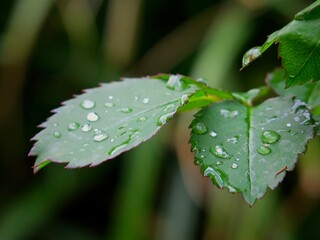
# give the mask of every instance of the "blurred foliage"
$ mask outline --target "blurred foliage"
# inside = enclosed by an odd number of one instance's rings
[[[187,127],[190,123],[190,116],[184,112],[178,121],[167,124],[158,136],[129,153],[95,168],[65,170],[62,165],[50,166],[39,174],[33,176],[31,167],[34,159],[26,156],[33,143],[28,140],[39,130],[35,127],[50,115],[50,110],[59,106],[62,101],[80,93],[82,89],[97,86],[99,82],[108,82],[120,77],[151,75],[162,71],[207,78],[211,86],[237,91],[245,90],[262,85],[266,74],[278,65],[276,47],[268,51],[265,57],[254,62],[251,67],[240,72],[241,58],[246,49],[263,43],[268,35],[288,23],[296,13],[312,2],[304,0],[230,0],[226,1],[166,0],[143,1],[136,0],[16,0],[3,2],[0,9],[0,103],[1,153],[0,240],[58,239],[65,240],[78,239],[288,239],[318,239],[320,219],[320,181],[319,140],[315,139],[311,144],[307,153],[300,161],[296,170],[288,175],[282,186],[251,208],[246,206],[240,195],[232,196],[225,191],[220,191],[212,187],[208,179],[203,178],[193,163],[193,157],[189,151]],[[173,151],[175,145],[178,153]]]

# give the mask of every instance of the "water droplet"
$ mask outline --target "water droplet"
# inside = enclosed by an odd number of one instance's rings
[[[56,131],[53,133],[54,137],[59,138],[62,136],[60,132]]]
[[[81,106],[82,107],[85,109],[90,109],[94,107],[95,106],[95,102],[91,100],[87,99],[86,99],[82,101]]]
[[[233,143],[234,144],[238,143],[238,141],[237,137],[232,137],[234,138],[227,139],[227,141]]]
[[[262,146],[258,148],[258,153],[260,153],[262,155],[267,155],[271,153],[271,149],[270,148],[265,146]]]
[[[158,118],[157,125],[160,126],[164,125],[166,123],[171,119],[172,119],[172,118],[174,114],[174,112],[170,112],[172,113],[169,113],[162,115]]]
[[[219,172],[210,167],[207,167],[204,172],[204,176],[206,177],[210,177],[218,186],[218,187],[222,188],[223,186],[223,181],[221,176]]]
[[[109,96],[108,99],[112,100],[114,97],[113,96]]]
[[[222,146],[218,145],[215,146],[211,148],[210,147],[210,152],[214,155],[219,158],[221,158],[225,159],[230,158],[230,156],[225,150]]]
[[[145,104],[148,104],[149,102],[149,98],[145,98],[141,101]]]
[[[114,107],[115,105],[116,104],[109,102],[107,102],[103,105],[106,107]]]
[[[286,125],[287,127],[291,127],[292,126],[291,123],[287,123]]]
[[[237,169],[238,168],[238,164],[237,163],[233,163],[231,167],[233,169]]]
[[[298,117],[294,117],[294,121],[299,122],[300,120],[300,118]]]
[[[53,127],[58,127],[58,124],[57,123],[53,123]]]
[[[138,101],[140,98],[139,96],[134,96],[134,102]]]
[[[180,103],[181,105],[185,104],[188,100],[189,98],[187,94],[183,94],[180,99]]]
[[[71,131],[73,131],[79,128],[80,126],[80,124],[76,122],[72,123],[71,122],[68,126],[68,130]]]
[[[88,143],[84,143],[83,146],[84,147],[86,147],[90,145]]]
[[[114,139],[110,139],[111,144],[113,141],[114,143]]]
[[[127,108],[123,108],[116,110],[123,113],[129,113],[133,111],[131,108],[129,108],[125,107]]]
[[[240,192],[236,190],[236,189],[229,185],[230,186],[227,186],[228,189],[230,193],[233,193]]]
[[[250,49],[244,54],[242,61],[242,63],[243,67],[247,66],[249,63],[261,56],[262,53],[261,48],[262,47],[254,47]]]
[[[83,132],[87,132],[91,130],[92,128],[93,127],[89,124],[87,123],[83,125],[81,129]]]
[[[166,84],[166,87],[171,90],[180,91],[184,90],[188,87],[187,86],[182,80],[181,82],[182,76],[180,75],[171,75],[168,80]]]
[[[204,86],[208,86],[208,80],[204,78],[197,78],[196,81],[200,83],[206,85]]]
[[[276,132],[269,130],[265,131],[264,131],[261,136],[261,139],[263,143],[271,144],[277,142],[282,137],[277,133]]]
[[[225,109],[221,109],[220,112],[221,115],[226,118],[234,118],[238,116],[239,114],[239,112],[237,111],[230,111]]]
[[[221,161],[217,161],[216,164],[217,165],[222,165],[222,162]]]
[[[100,142],[108,138],[110,136],[104,131],[95,129],[94,132],[95,130],[95,136],[94,134],[93,140],[97,142]]]
[[[215,131],[211,131],[209,134],[210,136],[214,138],[217,137],[217,133]]]
[[[199,122],[197,123],[192,127],[192,131],[197,134],[201,135],[207,133],[208,131],[207,127],[205,126],[206,125],[200,122]]]
[[[140,119],[139,117],[137,121],[139,122],[143,122],[148,119],[147,118],[147,117],[140,117]]]
[[[99,118],[98,114],[94,112],[90,112],[89,114],[88,112],[87,119],[88,121],[93,122],[97,121]]]
[[[240,158],[237,158],[234,160],[239,161],[240,161]]]

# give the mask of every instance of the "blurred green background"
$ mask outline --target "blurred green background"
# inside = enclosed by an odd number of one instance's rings
[[[233,195],[213,187],[209,180],[201,176],[198,167],[194,166],[192,155],[189,150],[187,128],[192,118],[192,113],[184,113],[164,127],[156,137],[133,150],[94,168],[66,170],[60,164],[51,164],[34,176],[32,172],[33,157],[26,157],[32,144],[29,139],[39,131],[38,125],[51,115],[50,111],[83,89],[97,86],[101,82],[108,82],[124,77],[148,75],[167,72],[207,78],[212,86],[229,90],[246,90],[263,84],[266,74],[280,64],[275,46],[246,70],[240,71],[242,54],[249,48],[263,43],[269,34],[287,24],[298,11],[309,5],[313,1],[295,0],[201,0],[17,0],[1,2],[0,15],[0,158],[1,175],[0,210],[0,240],[88,240],[110,239],[115,240],[138,239],[174,240],[205,239],[320,239],[320,157],[319,138],[311,142],[306,156],[301,157],[295,170],[287,174],[284,182],[274,191],[270,192],[251,208],[245,203],[240,194]]]

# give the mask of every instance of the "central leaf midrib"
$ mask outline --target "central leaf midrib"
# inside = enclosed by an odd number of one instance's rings
[[[253,157],[252,159],[252,148],[251,146],[253,142],[252,136],[253,137],[251,124],[252,122],[252,107],[248,106],[247,108],[247,112],[248,134],[248,172],[249,190],[250,190],[249,193],[251,194],[253,188],[252,187],[252,183],[251,174],[252,176],[251,169]]]

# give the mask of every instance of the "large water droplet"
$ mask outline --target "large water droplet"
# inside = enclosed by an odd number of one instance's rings
[[[115,104],[111,102],[107,102],[103,105],[106,107],[114,107],[115,105]]]
[[[82,107],[85,109],[90,109],[94,107],[95,106],[95,102],[91,100],[87,99],[86,99],[82,101],[81,106]]]
[[[72,122],[74,123],[70,123],[68,126],[68,130],[70,131],[73,131],[79,128],[80,126],[80,124],[76,122]]]
[[[244,55],[242,61],[242,66],[244,67],[246,66],[251,62],[257,58],[261,56],[262,53],[261,48],[262,47],[257,46],[259,47],[254,47],[248,50]]]
[[[148,104],[150,100],[148,99],[150,98],[145,98],[141,101],[145,104]]]
[[[258,153],[260,153],[262,155],[267,155],[271,153],[271,149],[270,148],[265,146],[262,146],[258,148]]]
[[[95,134],[93,138],[94,141],[99,142],[100,142],[108,138],[110,136],[104,131],[95,129]]]
[[[233,169],[237,169],[238,168],[238,164],[237,163],[233,163],[231,167]]]
[[[226,118],[234,118],[238,116],[239,114],[239,112],[235,110],[236,111],[230,111],[225,109],[221,109],[220,112],[221,115]]]
[[[62,136],[60,132],[56,131],[53,133],[54,137],[59,138]]]
[[[222,188],[223,186],[223,181],[221,176],[219,172],[210,167],[207,167],[204,172],[204,176],[206,177],[210,177],[218,186],[218,187]]]
[[[271,144],[277,142],[282,137],[277,133],[276,132],[269,130],[265,131],[264,131],[261,136],[261,139],[263,143]]]
[[[88,121],[93,122],[97,121],[99,119],[99,115],[98,114],[94,112],[90,112],[89,114],[88,112],[87,119]]]
[[[87,132],[91,130],[92,129],[92,125],[91,125],[87,123],[83,125],[81,129],[83,132]]]
[[[161,126],[168,122],[171,118],[172,120],[172,118],[174,114],[174,112],[169,113],[165,114],[164,114],[159,117],[157,123],[158,126]]]
[[[218,134],[214,131],[211,131],[209,134],[210,136],[214,138],[217,137]]]
[[[215,146],[210,148],[210,152],[214,155],[219,158],[221,158],[225,159],[230,158],[230,156],[222,146],[218,145]]]
[[[125,108],[118,109],[117,111],[124,113],[129,113],[133,111],[131,108],[129,108],[125,107]]]
[[[189,98],[187,94],[183,94],[180,99],[180,104],[183,105],[187,102]]]

